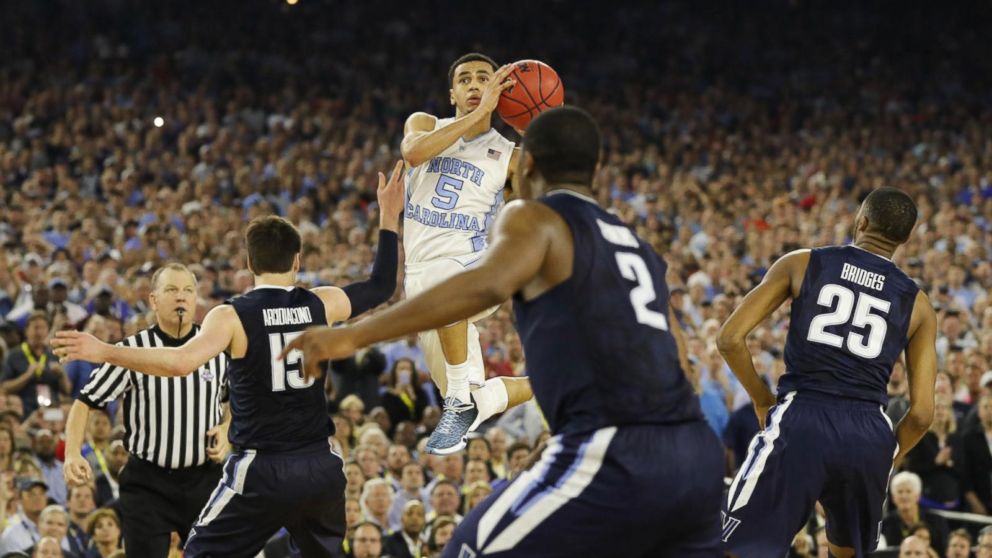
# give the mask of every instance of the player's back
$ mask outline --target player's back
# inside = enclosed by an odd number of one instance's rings
[[[404,217],[404,248],[408,265],[440,258],[468,256],[483,250],[486,245],[487,232],[502,202],[502,190],[506,181],[508,167],[515,145],[493,128],[468,142],[461,137],[451,146],[430,160],[408,171],[406,179],[407,202]],[[436,129],[443,128],[454,119],[437,120]]]
[[[301,359],[292,355],[284,361],[276,359],[284,347],[309,327],[327,324],[324,305],[318,296],[305,289],[293,287],[259,286],[247,294],[228,300],[236,310],[247,337],[247,349],[243,358],[231,360],[228,374],[232,420],[230,435],[231,443],[241,448],[269,451],[289,451],[317,443],[325,443],[332,432],[332,425],[327,414],[322,383],[304,379]]]
[[[792,302],[790,325],[785,350],[786,373],[779,381],[779,393],[808,390],[883,403],[887,402],[887,385],[892,368],[908,343],[908,331],[918,290],[916,284],[890,260],[854,246],[836,246],[813,249],[798,296]]]
[[[574,259],[572,277],[532,301],[524,301],[518,294],[513,303],[528,362],[528,373],[536,396],[554,432],[566,434],[587,431],[612,425],[681,423],[701,418],[698,400],[681,369],[676,342],[668,326],[668,290],[665,280],[666,264],[621,221],[598,206],[593,200],[563,189],[539,199],[566,220],[574,240]]]

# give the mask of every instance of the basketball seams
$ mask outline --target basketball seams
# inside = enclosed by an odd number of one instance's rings
[[[500,115],[506,122],[515,127],[525,127],[527,123],[514,121],[526,119],[527,122],[546,110],[558,105],[552,105],[553,99],[563,87],[562,80],[553,69],[549,67],[549,80],[554,79],[553,86],[546,92],[543,72],[545,64],[536,60],[528,60],[523,62],[533,63],[538,70],[531,69],[525,74],[516,64],[510,76],[517,81],[514,87],[520,86],[523,91],[522,95],[516,91],[502,93],[500,102],[502,105]],[[511,114],[505,114],[508,110],[519,107],[524,110]],[[537,87],[537,91],[532,92],[528,86],[529,82]],[[513,103],[502,103],[504,97]],[[532,83],[535,77],[537,78],[536,83]],[[560,99],[557,104],[562,104]]]

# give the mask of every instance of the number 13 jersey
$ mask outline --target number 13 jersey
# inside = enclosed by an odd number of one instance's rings
[[[799,294],[792,302],[790,323],[784,354],[786,372],[779,381],[778,394],[799,390],[811,390],[846,397],[887,403],[887,383],[893,367],[908,343],[908,330],[918,290],[917,285],[889,259],[854,246],[813,248]]]
[[[317,295],[303,288],[259,285],[249,292],[225,301],[234,307],[246,334],[247,350],[242,358],[230,360],[228,375],[232,421],[229,433],[231,443],[242,449],[282,452],[303,448],[313,444],[324,443],[333,432],[333,425],[328,415],[323,376],[317,381],[304,379],[301,352],[295,350],[284,360],[277,359],[284,347],[311,326],[327,325],[325,307]]]
[[[485,248],[488,231],[502,202],[502,193],[508,174],[508,167],[515,145],[493,129],[469,141],[460,138],[443,152],[424,163],[407,171],[406,180],[406,206],[404,214],[404,251],[407,264],[421,263],[447,257],[460,258],[480,252]],[[443,128],[454,119],[437,120],[436,129]]]

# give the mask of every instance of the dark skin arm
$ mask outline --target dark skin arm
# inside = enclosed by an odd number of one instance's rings
[[[896,467],[900,466],[907,453],[913,449],[930,427],[934,413],[934,389],[937,367],[937,361],[935,344],[937,328],[936,315],[927,296],[920,290],[915,301],[910,326],[910,337],[906,350],[910,405],[909,410],[897,426],[895,431],[899,447],[895,462]]]
[[[327,327],[312,328],[285,348],[285,352],[296,349],[304,351],[305,374],[314,378],[320,374],[320,362],[350,355],[360,348],[374,343],[440,327],[469,317],[506,300],[519,291],[530,300],[565,280],[571,275],[572,259],[572,238],[567,225],[554,211],[539,203],[531,201],[516,201],[504,207],[494,227],[490,246],[478,265],[443,282],[419,295],[348,327],[331,329]]]
[[[776,403],[775,395],[762,381],[755,368],[746,340],[751,331],[767,318],[789,298],[797,295],[809,260],[809,250],[801,250],[789,254],[781,258],[772,265],[759,285],[746,295],[743,301],[723,325],[717,340],[718,349],[751,398],[761,428],[764,428],[768,410]]]

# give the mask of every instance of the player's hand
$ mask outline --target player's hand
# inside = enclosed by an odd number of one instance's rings
[[[766,420],[769,410],[777,403],[774,394],[773,396],[769,390],[768,396],[752,401],[759,424],[760,430],[764,430],[766,426]]]
[[[222,463],[230,450],[230,444],[228,434],[230,423],[225,421],[208,430],[207,434],[208,444],[206,451],[208,458],[216,463]]]
[[[104,344],[90,334],[72,330],[58,331],[51,341],[53,351],[59,358],[59,363],[66,363],[76,360],[95,362],[101,362],[105,360],[102,350]]]
[[[378,172],[378,181],[377,196],[380,212],[380,228],[398,232],[399,219],[404,209],[405,197],[405,190],[403,178],[403,159],[395,164],[388,181],[382,172]]]
[[[77,486],[92,482],[93,476],[91,467],[87,460],[79,454],[72,455],[67,453],[65,457],[63,472],[64,479],[67,486]]]
[[[492,78],[486,85],[482,93],[479,106],[477,110],[482,114],[490,114],[496,109],[501,94],[515,85],[517,82],[509,77],[515,69],[514,64],[508,64],[499,68],[494,74]]]
[[[344,358],[355,353],[358,347],[354,339],[352,330],[348,327],[334,328],[323,326],[308,329],[301,335],[285,347],[279,358],[285,360],[291,351],[298,350],[303,352],[303,364],[305,379],[318,379],[324,370],[322,363],[328,360]]]

